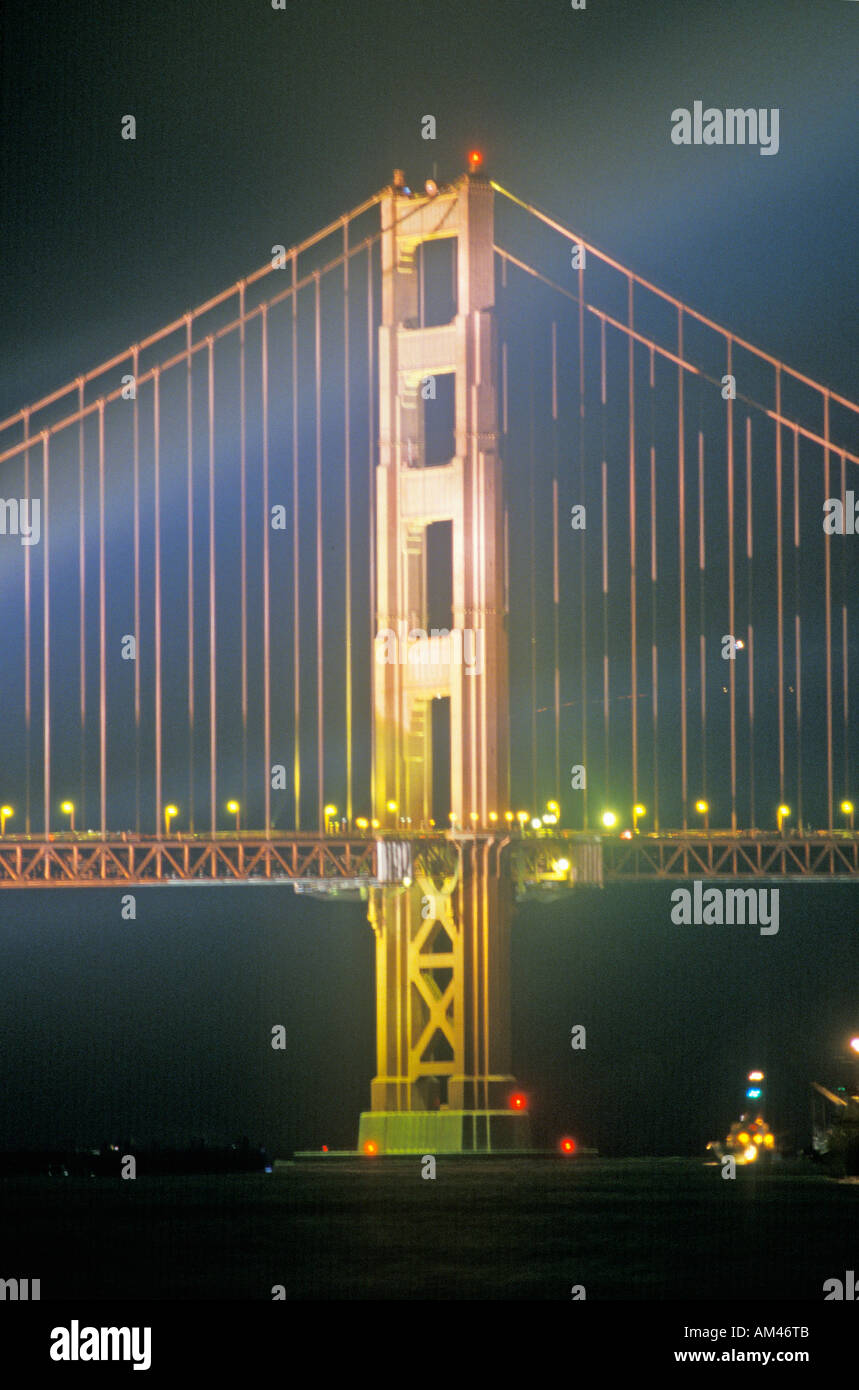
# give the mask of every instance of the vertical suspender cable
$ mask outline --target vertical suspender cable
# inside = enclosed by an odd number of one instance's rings
[[[636,502],[634,341],[632,334],[634,327],[633,279],[631,274],[628,278],[628,375],[629,484],[630,582],[631,700],[632,774],[633,805],[638,804],[638,769],[637,650],[637,571],[636,548]]]
[[[794,497],[793,520],[794,561],[795,653],[795,701],[796,723],[796,753],[797,763],[796,780],[797,802],[797,824],[801,827],[803,823],[802,735],[801,684],[801,628],[800,605],[800,570],[799,481],[799,432],[794,426],[793,437],[793,493]]]
[[[31,569],[30,564],[31,546],[26,546],[24,557],[24,581],[25,711],[25,832],[29,835],[31,831],[31,705],[32,697],[31,664]],[[24,456],[24,493],[29,499],[30,493],[30,452],[28,447]],[[25,438],[29,438],[29,411],[24,411]]]
[[[501,427],[505,453],[507,448],[508,420],[508,344],[505,338],[501,345]],[[509,510],[505,504],[504,515],[504,604],[505,620],[509,626],[510,616],[509,541]],[[508,797],[513,795],[512,770],[512,758],[511,739],[507,739],[507,777]],[[502,260],[502,285],[506,287],[506,260]]]
[[[44,829],[46,838],[50,832],[51,757],[50,727],[51,711],[50,658],[50,521],[49,498],[49,433],[46,429],[42,434],[42,485],[43,497],[42,504],[44,521],[42,538],[43,546],[43,781],[44,803]],[[45,870],[48,874],[48,864],[46,860]]]
[[[847,550],[843,545],[841,549],[842,567],[842,582],[841,586],[842,598],[842,667],[843,689],[843,746],[844,772],[843,791],[845,798],[849,793],[849,725],[848,716],[849,704],[848,695],[849,655],[846,594],[847,596],[847,579],[846,570]],[[846,508],[846,455],[841,453],[841,487],[842,507]]]
[[[659,776],[658,753],[658,653],[657,554],[655,438],[655,366],[654,351],[651,345],[649,357],[650,453],[650,567],[651,589],[651,667],[652,689],[652,753],[654,816],[653,824],[655,832],[659,830]]]
[[[156,833],[161,836],[162,804],[162,694],[161,641],[162,629],[161,606],[161,521],[160,498],[160,369],[156,367],[153,373],[154,446],[153,451],[154,475],[154,606],[155,670],[155,787]]]
[[[559,653],[559,529],[558,506],[558,417],[557,364],[557,322],[552,322],[552,408],[553,430],[553,628],[554,660],[554,796],[557,801],[560,797],[560,676]]]
[[[581,706],[581,764],[586,770],[583,798],[582,828],[587,829],[589,825],[587,780],[588,731],[587,632],[586,620],[587,612],[587,579],[585,543],[583,534],[579,546],[580,569],[580,654]],[[578,315],[579,375],[579,504],[586,509],[585,440],[585,423],[586,417],[585,398],[584,329],[584,267],[580,259],[578,270]]]
[[[785,797],[784,696],[784,652],[783,575],[782,455],[781,396],[781,368],[778,364],[775,369],[776,449],[776,520],[777,554],[777,616],[778,682],[779,754],[779,804],[783,806]]]
[[[685,466],[683,348],[683,306],[678,306],[677,356],[680,360],[678,367],[678,415],[677,424],[678,446],[678,507],[680,600],[679,615],[680,636],[681,772],[682,827],[685,832],[688,826],[687,708],[686,639],[686,546],[685,523]]]
[[[726,424],[728,536],[728,597],[729,607],[728,626],[732,641],[731,658],[728,664],[730,723],[730,777],[731,799],[731,830],[737,831],[736,703],[735,618],[735,545],[734,512],[735,498],[734,477],[733,397],[731,393],[727,399]],[[732,372],[732,339],[727,335],[726,344],[726,371],[729,377]]]
[[[374,380],[374,331],[373,296],[372,242],[367,246],[367,338],[368,384],[368,523],[370,582],[369,595],[370,651],[373,652],[376,627],[376,564],[375,467],[374,443],[375,433],[373,378]],[[375,710],[371,707],[370,714],[371,742],[370,757],[370,809],[371,816],[376,807],[375,762]]]
[[[263,588],[263,674],[265,833],[268,837],[271,832],[271,677],[270,654],[270,540],[269,485],[268,396],[268,329],[267,306],[264,302],[261,308],[261,348],[262,464]]]
[[[705,509],[704,474],[704,440],[703,431],[699,426],[698,435],[698,505],[699,519],[698,552],[699,584],[699,646],[700,680],[701,762],[701,795],[706,797],[708,776],[707,761],[707,708],[706,667],[706,586]]]
[[[746,536],[748,629],[747,633],[748,651],[748,692],[749,750],[748,766],[749,770],[749,805],[750,827],[754,828],[756,824],[755,781],[755,728],[754,673],[753,574],[753,535],[752,432],[751,417],[747,415],[745,425],[746,497]]]
[[[192,832],[195,826],[195,783],[194,760],[195,724],[195,664],[194,641],[194,509],[193,464],[193,393],[192,316],[189,312],[186,316],[186,342],[187,360],[186,383],[186,475],[187,497],[187,610],[188,672],[188,738],[189,760],[189,826]]]
[[[317,270],[314,275],[315,291],[315,422],[316,444],[316,597],[317,619],[317,789],[318,800],[317,813],[318,828],[321,834],[324,827],[324,725],[323,608],[324,590],[323,575],[322,518],[322,464],[321,415],[321,330],[320,275]]]
[[[79,579],[79,632],[80,752],[80,824],[84,828],[87,824],[86,813],[86,662],[85,639],[86,627],[85,604],[85,428],[83,416],[80,417],[78,436],[78,479],[79,513],[78,557]],[[78,408],[82,413],[84,406],[84,378],[79,378],[78,383]],[[139,785],[139,734],[136,738],[136,776]],[[135,348],[134,365],[135,396],[134,401],[134,421],[136,430],[136,381],[137,373]],[[137,690],[139,680],[137,660],[135,660],[135,686]],[[139,659],[139,650],[136,655]]]
[[[343,246],[344,268],[343,280],[344,300],[344,463],[345,485],[345,536],[344,540],[345,588],[344,598],[345,610],[345,684],[347,801],[346,810],[347,828],[351,829],[353,813],[352,646],[351,553],[351,468],[350,445],[350,382],[349,357],[349,220],[343,219]]]
[[[831,570],[830,535],[825,531],[824,538],[825,580],[825,634],[826,656],[826,739],[827,761],[827,827],[831,833],[833,827],[833,740],[832,717],[832,634],[831,611]],[[824,498],[830,497],[830,401],[828,391],[824,391]]]
[[[246,325],[245,321],[246,303],[245,297],[246,285],[243,279],[239,284],[240,332],[239,336],[240,380],[240,554],[241,571],[240,614],[241,632],[241,698],[242,738],[242,808],[247,806],[248,715],[248,627],[247,562],[247,454],[246,431]]]
[[[606,329],[605,318],[601,317],[600,363],[601,377],[601,489],[602,515],[601,531],[602,549],[602,615],[603,637],[603,713],[604,735],[604,797],[611,797],[610,776],[610,675],[608,645],[608,572],[606,424],[605,420],[607,395],[606,370]]]
[[[300,613],[299,590],[300,561],[299,550],[299,501],[298,401],[297,324],[297,252],[292,253],[292,348],[291,355],[292,377],[292,454],[293,494],[292,501],[293,523],[293,691],[294,723],[293,746],[294,824],[297,832],[301,827],[300,693]],[[270,768],[266,762],[265,775],[266,787],[270,780]]]
[[[107,737],[106,646],[106,561],[105,538],[105,437],[104,402],[103,397],[99,402],[99,416],[98,420],[99,438],[98,444],[99,460],[99,754],[100,776],[100,829],[103,838],[106,834],[107,816]]]
[[[136,344],[133,350],[133,371],[134,387],[133,410],[133,592],[135,645],[134,682],[135,758],[135,825],[138,835],[141,829],[141,788],[140,775],[141,753],[140,745],[141,695],[140,568],[140,472],[139,449],[139,417],[137,384],[139,368],[139,354]]]
[[[217,703],[216,680],[216,595],[215,572],[215,460],[214,437],[214,339],[208,336],[208,410],[209,532],[208,540],[209,578],[209,695],[210,717],[210,816],[211,832],[214,838],[217,828]]]
[[[538,804],[538,759],[537,736],[537,686],[536,663],[537,648],[536,613],[535,493],[535,450],[534,347],[532,338],[529,348],[529,535],[530,613],[531,687],[531,804],[536,815]]]

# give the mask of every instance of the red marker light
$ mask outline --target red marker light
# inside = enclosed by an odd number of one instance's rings
[[[469,162],[469,166],[472,172],[476,172],[482,163],[482,155],[480,151],[476,150],[471,150],[468,157]]]
[[[565,1137],[560,1142],[561,1151],[566,1154],[571,1154],[575,1153],[575,1142],[572,1138]]]
[[[367,1139],[363,1145],[364,1153],[369,1156],[375,1156],[378,1152],[378,1147],[375,1141]]]
[[[322,1152],[327,1153],[328,1151],[328,1146],[323,1144],[322,1148]]]
[[[525,1110],[527,1103],[527,1099],[525,1095],[521,1093],[515,1093],[510,1096],[509,1101],[510,1108],[517,1110]]]

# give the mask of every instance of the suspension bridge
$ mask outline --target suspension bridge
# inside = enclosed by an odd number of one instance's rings
[[[483,174],[477,157],[455,183],[412,190],[399,170],[385,189],[196,308],[0,423],[4,753],[0,777],[0,888],[127,887],[146,884],[287,883],[299,891],[363,896],[376,937],[378,1069],[360,1139],[369,1152],[528,1147],[509,1057],[508,944],[514,897],[627,879],[775,879],[859,877],[859,841],[852,831],[853,468],[859,461],[859,406],[697,312]]]

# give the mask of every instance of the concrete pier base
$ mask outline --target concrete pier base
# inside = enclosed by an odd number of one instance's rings
[[[374,1152],[378,1154],[448,1154],[528,1151],[531,1147],[530,1118],[526,1113],[503,1110],[458,1110],[441,1109],[432,1111],[365,1111],[360,1115],[358,1149],[359,1153]]]

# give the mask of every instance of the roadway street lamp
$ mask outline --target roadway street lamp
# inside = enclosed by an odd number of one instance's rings
[[[633,807],[634,832],[638,834],[638,819],[646,814],[646,806],[638,804]]]
[[[6,820],[14,815],[14,811],[12,807],[5,805],[0,808],[0,835],[5,835]]]
[[[777,810],[778,831],[783,834],[783,821],[791,815],[791,810],[789,806],[785,805],[780,805]]]
[[[323,810],[324,818],[324,834],[333,833],[331,827],[331,822],[337,813],[337,809],[336,805],[329,804],[324,806]]]
[[[165,832],[168,836],[170,832],[170,820],[179,814],[178,808],[174,805],[170,804],[164,808]]]
[[[386,808],[392,818],[392,828],[396,828],[396,813],[398,808],[395,800],[389,800],[386,804]]]
[[[705,832],[709,833],[709,804],[706,800],[700,799],[695,803],[695,811],[704,816],[704,826]]]
[[[615,828],[617,821],[617,816],[613,811],[608,810],[603,813],[601,818],[603,826],[609,830]]]
[[[240,831],[240,803],[236,800],[230,800],[227,804],[227,809],[230,814],[234,814],[236,818],[236,823],[235,827],[237,835]]]
[[[75,807],[73,802],[66,800],[61,805],[61,811],[70,817],[70,830],[74,833],[75,827]]]
[[[841,801],[840,810],[849,820],[849,828],[852,833],[854,829],[854,808],[853,803],[848,800]]]

